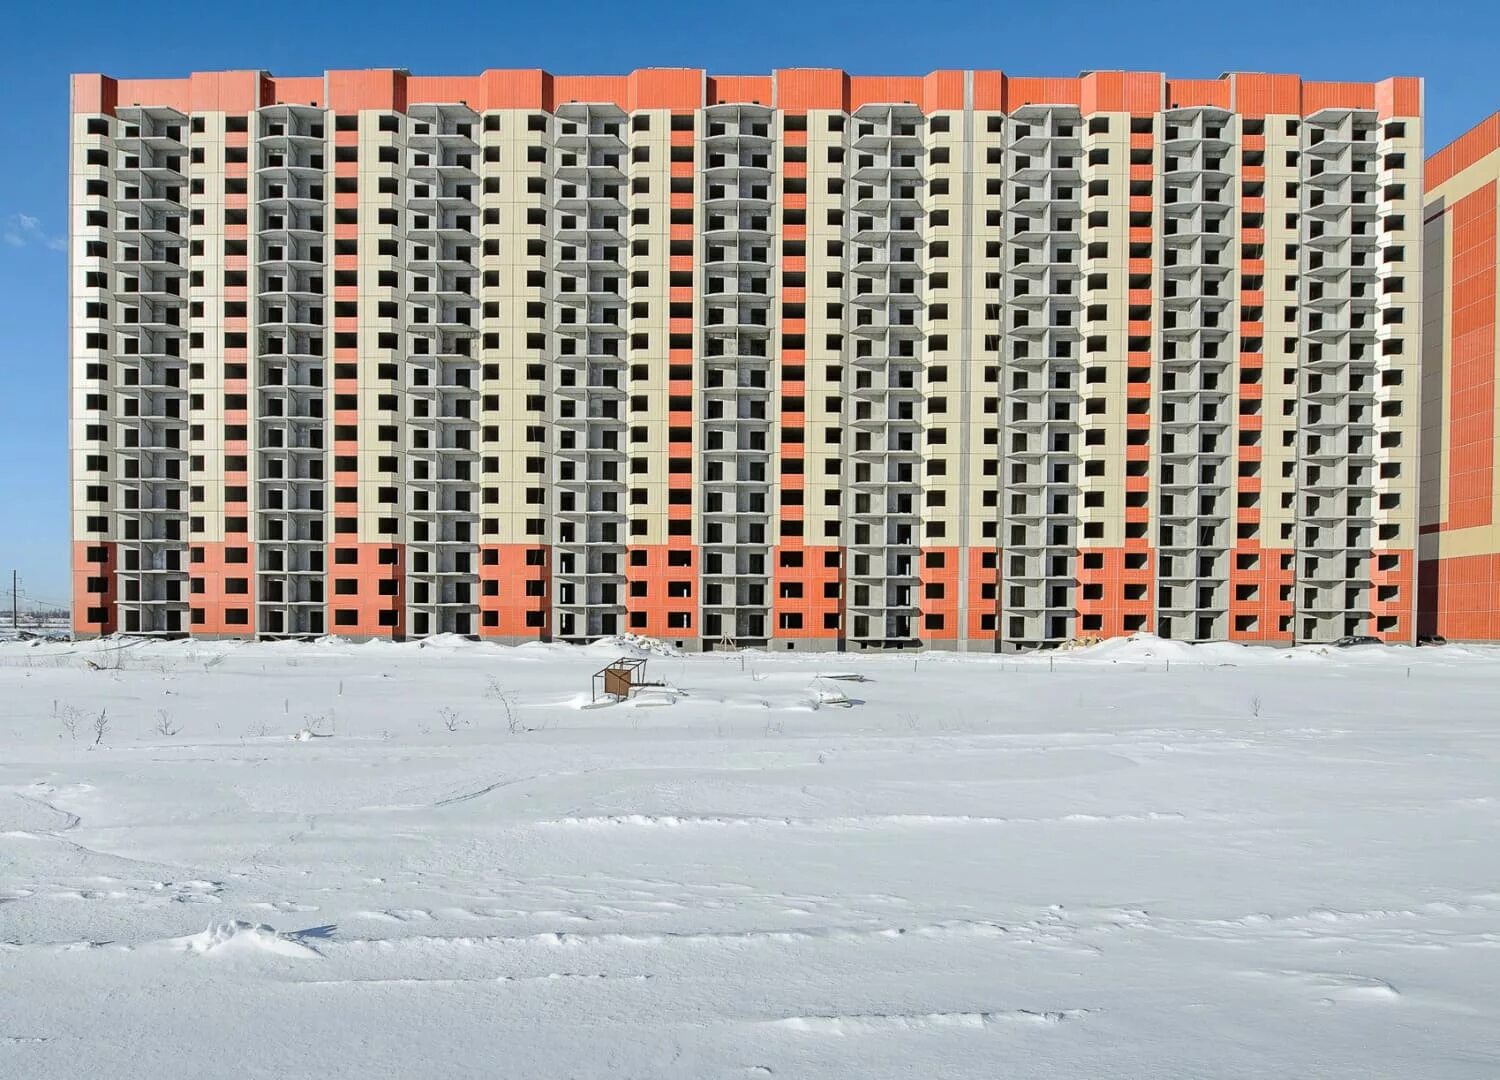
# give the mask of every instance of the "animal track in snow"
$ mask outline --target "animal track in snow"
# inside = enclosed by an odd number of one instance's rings
[[[161,883],[164,890],[172,890],[171,898],[174,902],[185,903],[219,903],[221,898],[217,895],[222,891],[222,883],[200,880]]]
[[[975,815],[899,814],[864,815],[812,818],[726,815],[656,814],[639,813],[567,817],[537,820],[533,824],[543,827],[603,828],[612,827],[660,828],[713,827],[781,827],[799,829],[847,830],[889,826],[900,827],[949,826],[993,826],[1090,823],[1134,823],[1187,820],[1182,814],[1167,812],[1149,812],[1141,814],[1104,815],[1077,813],[1049,818],[1013,818]]]
[[[392,910],[366,910],[353,913],[353,917],[370,919],[387,922],[404,923],[417,921],[426,922],[435,921],[432,913],[423,909],[394,909]]]
[[[1092,1011],[1087,1009],[1040,1010],[1012,1010],[975,1012],[938,1012],[922,1014],[868,1014],[788,1017],[771,1022],[774,1026],[795,1032],[839,1036],[870,1034],[894,1031],[961,1030],[979,1030],[1008,1024],[1051,1025],[1082,1018]]]
[[[269,902],[263,901],[253,902],[250,906],[260,909],[274,911],[282,913],[305,913],[319,911],[318,906],[314,905],[302,904],[284,900],[278,900]]]
[[[676,945],[799,944],[821,941],[838,942],[872,942],[910,939],[968,939],[1003,938],[1012,931],[996,923],[976,921],[954,921],[905,927],[843,927],[729,930],[721,931],[601,932],[549,931],[520,935],[411,936],[385,939],[352,938],[339,941],[345,947],[406,948],[504,948],[533,946],[571,948],[622,946],[627,947]],[[375,918],[387,913],[360,912],[355,914]]]

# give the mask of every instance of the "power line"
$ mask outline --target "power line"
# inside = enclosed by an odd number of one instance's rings
[[[0,592],[0,597],[9,596],[12,613],[12,629],[19,629],[21,603],[23,599],[38,608],[64,612],[71,606],[67,603],[50,600],[29,594],[23,586],[18,571],[13,570],[11,588]]]
[[[22,598],[42,607],[58,609],[66,609],[71,605],[66,601],[56,601],[38,597],[29,593],[23,588],[21,592]]]

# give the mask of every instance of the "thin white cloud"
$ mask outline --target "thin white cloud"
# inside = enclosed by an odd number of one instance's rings
[[[24,247],[35,245],[58,251],[66,250],[67,244],[66,237],[49,234],[43,227],[41,220],[35,216],[23,213],[15,213],[6,218],[3,227],[3,236],[6,243],[14,247]]]

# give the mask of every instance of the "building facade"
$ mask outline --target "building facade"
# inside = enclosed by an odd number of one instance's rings
[[[1422,308],[1422,83],[1414,78],[1355,85],[1249,73],[1186,82],[1147,72],[1018,79],[993,70],[875,78],[807,68],[748,78],[655,68],[620,77],[567,77],[529,70],[434,78],[381,69],[292,79],[239,71],[143,82],[77,75],[72,100],[71,376],[75,629],[79,633],[411,637],[451,631],[511,642],[643,633],[692,647],[1021,649],[1144,630],[1183,640],[1322,641],[1353,633],[1414,639]]]
[[[1495,114],[1427,160],[1424,220],[1425,304],[1419,574],[1420,632],[1459,639],[1500,641],[1500,493],[1494,481],[1500,462],[1500,418],[1496,394],[1497,332],[1497,193],[1500,189],[1500,114]]]

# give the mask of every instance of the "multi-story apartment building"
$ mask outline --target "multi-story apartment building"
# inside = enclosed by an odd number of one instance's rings
[[[1500,492],[1494,480],[1500,464],[1500,401],[1496,397],[1497,321],[1497,194],[1500,190],[1500,114],[1495,114],[1428,159],[1426,166],[1424,281],[1425,285],[1419,591],[1421,632],[1471,640],[1500,640]]]
[[[509,70],[451,79],[378,69],[290,79],[243,71],[144,81],[76,76],[72,104],[72,375],[75,628],[80,633],[411,636],[453,632],[509,641],[646,633],[688,646],[1026,648],[1142,630],[1187,640],[1320,641],[1355,632],[1412,639],[1417,515],[1422,107],[1419,79],[1327,84],[1261,73],[1182,81],[1147,72],[1018,79],[996,71],[939,71],[923,77],[860,77],[818,68],[733,78],[674,68],[598,78]]]

